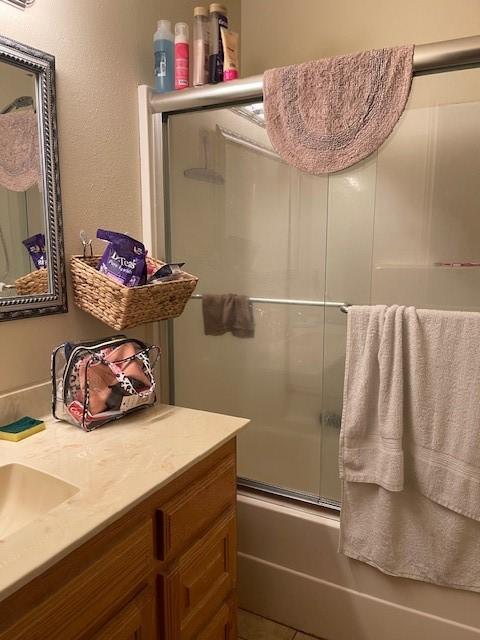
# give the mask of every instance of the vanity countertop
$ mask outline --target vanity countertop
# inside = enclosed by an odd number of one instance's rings
[[[58,477],[78,487],[79,491],[66,501],[11,535],[0,541],[0,600],[5,598],[92,537],[108,525],[233,437],[248,423],[247,419],[165,405],[158,406],[142,411],[88,433],[67,423],[47,420],[47,429],[19,442],[0,441],[0,466],[15,463],[23,464]]]

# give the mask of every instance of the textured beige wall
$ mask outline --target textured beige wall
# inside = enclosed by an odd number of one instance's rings
[[[242,0],[242,69],[244,76],[259,73],[270,67],[284,65],[327,56],[386,46],[408,43],[422,43],[480,34],[480,2],[476,0],[299,0]]]
[[[161,17],[190,21],[196,1],[190,0],[36,0],[35,4],[24,12],[0,2],[0,34],[56,55],[59,145],[66,257],[79,251],[78,232],[83,227],[93,237],[98,226],[125,231],[138,237],[141,233],[140,216],[140,197],[137,116],[137,84],[152,83],[152,39],[157,19]],[[0,372],[0,393],[48,379],[50,352],[55,345],[67,339],[78,339],[112,333],[108,328],[74,308],[70,294],[68,314],[0,323],[0,349],[3,357]],[[238,28],[240,19],[240,0],[231,0],[227,3],[234,28]],[[142,337],[142,329],[132,332]]]

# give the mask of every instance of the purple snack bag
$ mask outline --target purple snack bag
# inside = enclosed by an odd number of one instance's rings
[[[117,282],[123,285],[130,287],[141,285],[146,283],[146,251],[144,245],[138,241],[125,234],[101,229],[97,229],[97,238],[108,241],[108,244],[102,256],[98,266],[98,270]]]
[[[22,241],[28,252],[33,262],[36,269],[46,268],[47,264],[45,245],[45,235],[40,233],[30,237]]]

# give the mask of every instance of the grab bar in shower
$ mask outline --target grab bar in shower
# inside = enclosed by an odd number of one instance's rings
[[[301,306],[308,306],[338,308],[344,313],[348,313],[348,309],[351,305],[345,302],[326,301],[308,300],[293,299],[271,298],[249,297],[249,300],[254,303],[271,304],[281,304]],[[200,294],[192,294],[190,299],[202,299],[204,295]]]

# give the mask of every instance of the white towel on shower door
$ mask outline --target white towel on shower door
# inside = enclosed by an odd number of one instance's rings
[[[415,309],[411,307],[374,306],[349,308],[343,416],[340,443],[340,474],[343,480],[340,552],[373,565],[389,574],[422,580],[480,592],[480,314]]]

